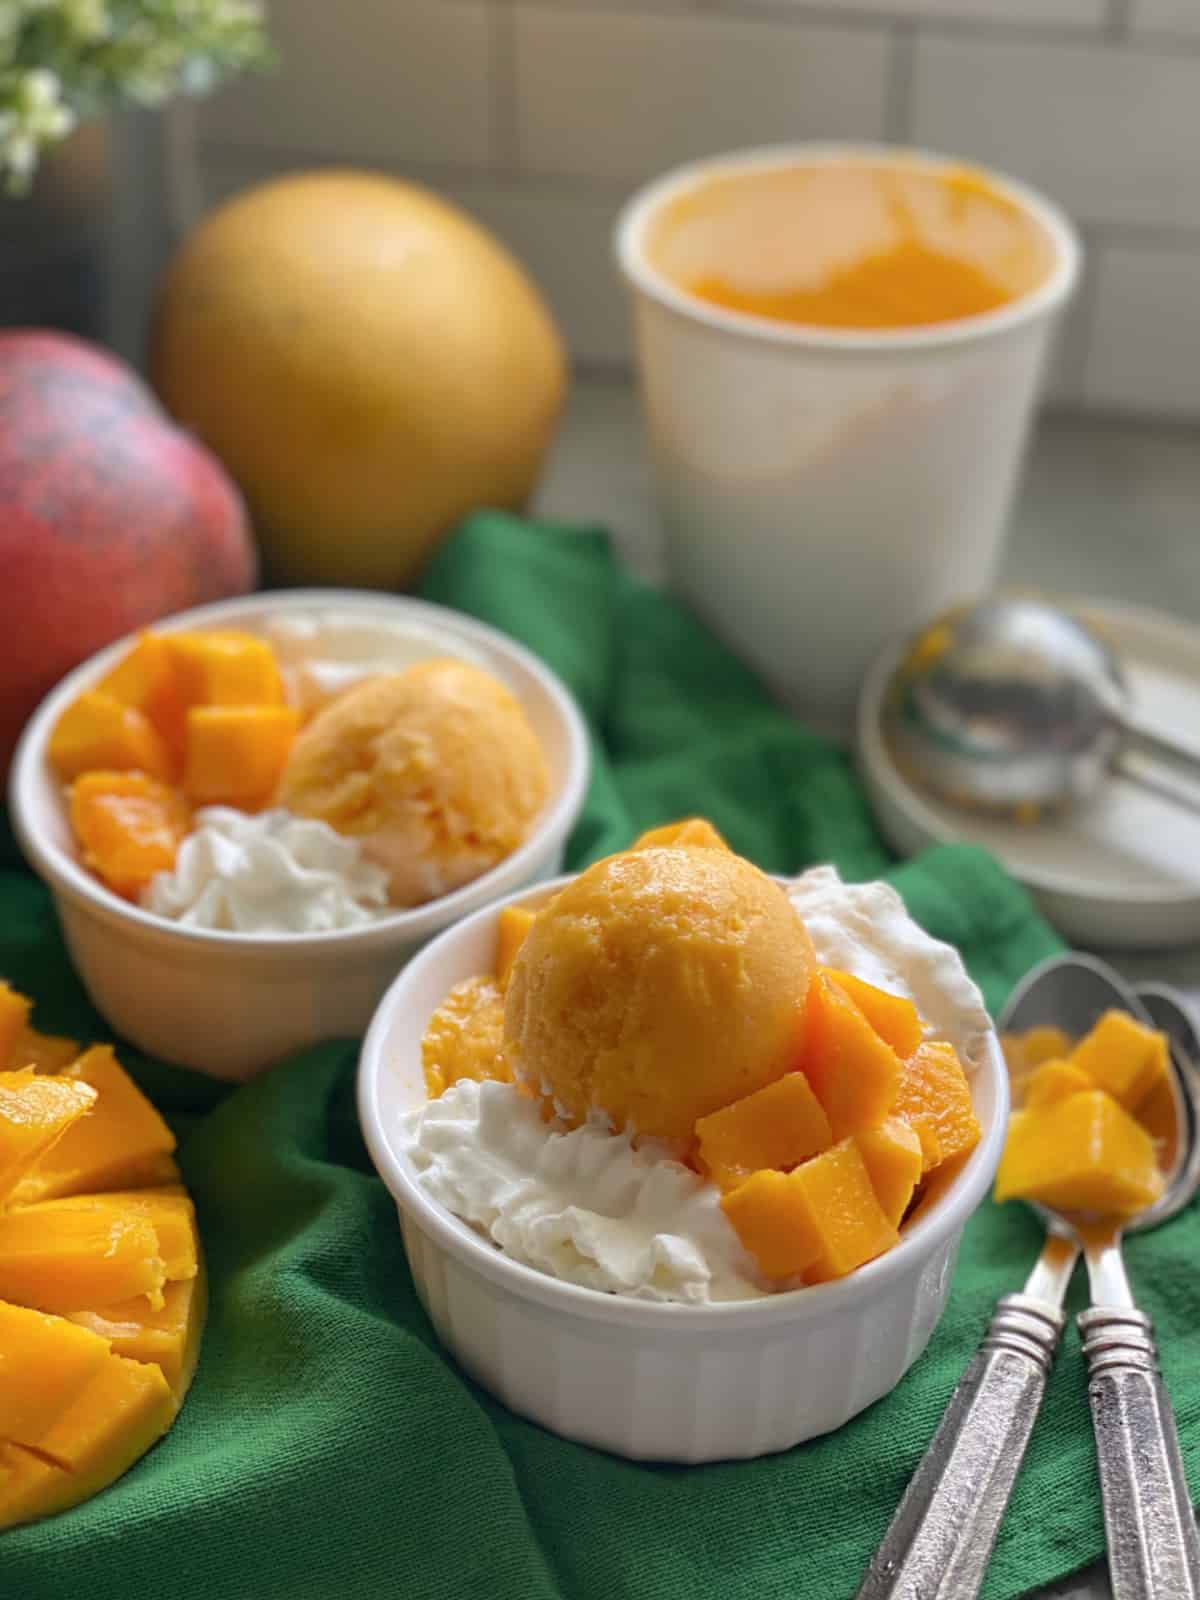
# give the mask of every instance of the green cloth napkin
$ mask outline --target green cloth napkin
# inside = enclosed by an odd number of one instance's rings
[[[832,1600],[851,1595],[999,1295],[1020,1285],[1039,1248],[1038,1229],[1023,1208],[985,1204],[968,1229],[949,1307],[925,1355],[893,1393],[834,1435],[761,1461],[692,1468],[631,1464],[558,1439],[506,1411],[464,1377],[438,1344],[414,1294],[390,1198],[371,1171],[356,1126],[352,1093],[357,1047],[350,1041],[315,1048],[235,1092],[123,1050],[121,1056],[174,1119],[211,1266],[212,1304],[198,1377],[175,1429],[118,1485],[65,1516],[0,1536],[0,1594],[28,1600],[441,1600],[697,1600]],[[757,681],[673,602],[636,584],[613,563],[605,537],[488,514],[471,520],[441,552],[423,584],[426,596],[475,614],[525,641],[564,676],[592,725],[595,777],[569,856],[575,867],[628,842],[637,830],[684,813],[707,813],[738,849],[777,872],[828,859],[853,879],[888,872],[923,925],[957,944],[994,1007],[1026,967],[1057,947],[1020,890],[980,851],[941,848],[893,872],[845,756],[774,708]],[[1102,1554],[1103,1534],[1077,1337],[1070,1331],[995,1556],[986,1593],[997,1600],[1059,1577]],[[1194,1489],[1200,1489],[1200,1219],[1193,1213],[1130,1247],[1135,1284],[1158,1326]],[[0,972],[38,997],[38,1024],[95,1040],[106,1036],[69,965],[45,891],[13,859],[0,878]]]

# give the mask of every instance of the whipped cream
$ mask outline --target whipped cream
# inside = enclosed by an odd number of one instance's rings
[[[337,833],[324,822],[300,818],[281,808],[253,815],[226,807],[208,807],[195,813],[195,828],[181,843],[173,870],[156,874],[143,893],[142,905],[153,913],[193,927],[262,934],[323,932],[359,926],[388,909],[387,872],[363,859],[358,843]]]
[[[954,1046],[969,1077],[982,1064],[992,1026],[980,991],[966,971],[957,949],[930,936],[910,917],[898,892],[882,881],[846,885],[833,867],[823,866],[806,871],[788,886],[789,899],[808,929],[819,963],[850,973],[882,989],[912,999],[925,1025],[927,1037],[944,1039]]]
[[[366,678],[383,673],[395,673],[423,660],[446,657],[461,660],[494,673],[494,666],[454,635],[422,622],[387,620],[354,612],[314,610],[310,612],[285,612],[266,620],[259,629],[274,649],[289,702],[309,713]]]
[[[590,1122],[568,1133],[546,1127],[536,1102],[508,1083],[464,1079],[401,1120],[401,1141],[421,1183],[431,1197],[484,1234],[512,1258],[552,1276],[595,1289],[646,1300],[702,1303],[759,1297],[769,1291],[720,1208],[719,1190],[645,1140],[635,1149],[627,1135],[611,1133],[603,1122]]]
[[[567,1281],[636,1298],[700,1303],[756,1297],[794,1286],[790,1281],[772,1286],[761,1278],[720,1208],[720,1190],[671,1158],[667,1147],[615,1133],[599,1118],[569,1133],[542,1122],[537,1105],[510,1084],[462,1080],[436,1099],[403,1116],[399,1136],[422,1187],[450,1212],[471,1224],[516,1260]],[[953,1043],[969,1075],[981,1064],[991,1025],[980,994],[953,947],[932,938],[909,917],[898,894],[884,883],[844,884],[833,867],[807,871],[788,886],[789,898],[808,927],[818,960],[915,1001],[928,1034]]]

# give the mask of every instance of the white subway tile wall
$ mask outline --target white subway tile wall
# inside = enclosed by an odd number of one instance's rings
[[[1134,29],[1149,32],[1176,33],[1200,38],[1200,3],[1196,0],[1131,0],[1131,19]]]
[[[885,128],[890,40],[882,31],[813,25],[801,30],[782,23],[701,16],[671,17],[586,13],[520,5],[515,8],[515,78],[518,162],[527,170],[599,179],[640,181],[678,162],[732,148],[814,138],[882,138]]]
[[[1083,285],[1063,328],[1047,386],[1054,405],[1200,419],[1200,0],[537,0],[352,0],[273,0],[271,17],[282,65],[269,79],[243,81],[207,104],[198,117],[198,189],[206,204],[274,172],[347,160],[414,177],[462,203],[510,245],[541,284],[579,364],[626,368],[632,358],[628,313],[610,251],[612,220],[633,186],[681,161],[724,149],[801,139],[907,142],[984,162],[1036,185],[1061,203],[1082,226],[1088,262]]]

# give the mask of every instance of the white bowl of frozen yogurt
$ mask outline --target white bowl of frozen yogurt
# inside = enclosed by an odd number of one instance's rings
[[[416,1288],[441,1339],[469,1373],[514,1410],[567,1437],[628,1457],[692,1463],[764,1455],[836,1428],[891,1390],[924,1349],[945,1306],[963,1227],[992,1182],[1002,1145],[1008,1104],[1004,1064],[980,995],[953,949],[929,937],[909,918],[898,896],[884,884],[847,885],[823,867],[785,885],[812,938],[817,959],[915,1001],[929,1037],[952,1043],[966,1071],[981,1137],[967,1160],[907,1216],[894,1247],[835,1281],[806,1286],[768,1281],[727,1220],[718,1189],[670,1148],[591,1119],[570,1129],[510,1082],[464,1079],[431,1099],[421,1041],[455,986],[495,969],[501,905],[485,908],[438,937],[405,968],[384,998],[365,1039],[359,1074],[359,1116],[370,1154],[394,1198]],[[572,879],[563,879],[504,902],[537,911]]]
[[[156,633],[233,628],[264,636],[276,652],[290,701],[305,712],[359,683],[437,658],[461,661],[489,673],[516,699],[546,761],[546,797],[521,843],[497,864],[418,904],[398,907],[389,901],[389,865],[318,819],[295,817],[277,806],[253,814],[219,807],[197,809],[171,871],[160,874],[136,903],[113,892],[79,858],[60,784],[46,759],[50,736],[64,710],[123,660],[133,641],[121,640],[74,670],[43,702],[25,730],[9,779],[13,826],[28,861],[49,886],[74,963],[97,1007],[116,1031],[147,1052],[224,1079],[244,1080],[291,1052],[328,1038],[360,1035],[398,969],[435,934],[486,903],[561,871],[564,846],[586,795],[589,767],[586,729],[572,698],[554,674],[514,640],[457,612],[413,599],[362,592],[321,590],[258,594],[181,613],[154,626]]]

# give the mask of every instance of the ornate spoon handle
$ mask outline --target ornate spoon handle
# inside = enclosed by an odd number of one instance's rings
[[[1189,1498],[1171,1402],[1159,1372],[1151,1318],[1136,1309],[1098,1306],[1080,1313],[1078,1320],[1089,1370],[1089,1397],[1096,1444],[1114,1600],[1200,1600],[1200,1539]]]
[[[970,1600],[978,1591],[1042,1401],[1046,1381],[1065,1319],[1059,1309],[1024,1294],[1001,1298],[986,1335],[959,1382],[858,1591],[858,1600]]]

